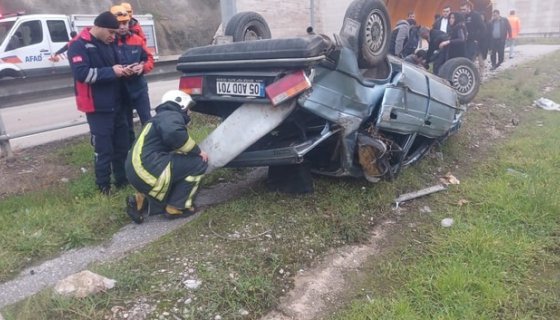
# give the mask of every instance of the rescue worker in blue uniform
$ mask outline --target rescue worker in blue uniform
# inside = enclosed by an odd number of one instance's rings
[[[129,28],[129,22],[131,18],[126,10],[123,6],[112,6],[110,10],[117,18],[120,25],[117,38],[117,45],[120,62],[132,68],[134,74],[123,79],[122,84],[122,100],[126,113],[127,121],[129,128],[130,142],[131,146],[135,139],[134,125],[133,120],[133,109],[136,109],[142,126],[151,118],[151,109],[147,82],[144,75],[150,72],[154,66],[154,62],[153,55],[146,46],[144,40],[138,35],[131,32]]]
[[[100,14],[95,18],[93,27],[84,29],[70,45],[68,51],[68,56],[74,79],[77,109],[85,113],[91,134],[91,143],[94,149],[95,157],[95,181],[100,191],[105,194],[109,194],[111,187],[111,174],[113,175],[115,186],[120,187],[126,186],[127,182],[124,165],[129,145],[128,132],[128,127],[124,113],[121,107],[120,96],[120,77],[132,75],[132,70],[123,67],[119,62],[115,42],[115,35],[119,26],[118,20],[111,12],[107,11]]]
[[[190,108],[194,103],[189,95],[179,90],[171,90],[162,96],[162,102],[156,109],[156,115],[145,125],[128,154],[126,162],[126,171],[128,180],[137,191],[136,195],[127,197],[127,213],[135,223],[143,223],[145,213],[153,214],[158,212],[153,207],[162,208],[164,215],[168,218],[188,217],[195,213],[193,201],[201,179],[207,168],[208,155],[198,147],[196,143],[188,133],[187,126],[190,121]]]

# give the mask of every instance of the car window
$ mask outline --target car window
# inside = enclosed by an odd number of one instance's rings
[[[43,36],[41,22],[39,21],[29,21],[21,24],[16,31],[10,40],[7,50],[12,50],[31,45],[43,42]]]
[[[13,25],[14,25],[15,22],[13,21],[7,21],[3,22],[0,22],[0,44],[3,43]]]
[[[63,42],[65,43],[69,41],[69,34],[68,36],[66,25],[64,21],[60,20],[48,20],[47,25],[52,42]]]

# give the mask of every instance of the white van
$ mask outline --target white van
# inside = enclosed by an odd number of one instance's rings
[[[79,15],[31,14],[0,19],[0,79],[7,77],[19,78],[71,72],[65,53],[57,63],[48,59],[57,51],[70,41],[70,31],[80,32],[82,28],[91,26],[96,15]],[[148,47],[157,58],[158,53],[154,22],[151,15],[138,15],[133,17],[139,21],[146,35]]]

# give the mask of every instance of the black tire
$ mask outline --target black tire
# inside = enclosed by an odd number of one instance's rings
[[[0,79],[7,78],[24,78],[25,76],[21,71],[10,69],[5,69],[0,72]]]
[[[375,67],[378,64],[384,62],[389,50],[389,41],[391,36],[390,19],[387,9],[383,1],[379,0],[354,0],[348,8],[345,14],[345,19],[352,19],[360,24],[358,36],[358,46],[357,50],[359,67],[363,69]]]
[[[454,87],[457,93],[460,104],[466,104],[472,101],[476,96],[479,90],[480,84],[480,80],[479,71],[472,61],[466,58],[458,57],[460,58],[454,58],[447,61],[442,65],[439,71],[438,76],[449,81],[451,86]]]
[[[264,18],[259,13],[248,11],[238,13],[231,18],[228,22],[225,29],[225,35],[232,36],[234,42],[238,42],[255,40],[266,39],[271,39],[271,34],[270,29]]]

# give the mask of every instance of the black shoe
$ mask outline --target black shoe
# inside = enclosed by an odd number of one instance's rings
[[[135,196],[128,196],[126,199],[126,211],[128,215],[135,223],[140,224],[144,222],[144,218],[143,211],[145,210],[138,211],[137,206],[137,204]]]
[[[196,213],[196,210],[193,208],[188,208],[190,209],[185,209],[181,210],[181,213],[175,213],[175,214],[164,211],[164,216],[168,219],[186,218],[192,216]]]
[[[126,188],[129,184],[129,183],[125,178],[125,180],[117,182],[114,183],[116,189],[118,189],[118,190]]]
[[[98,185],[98,189],[101,194],[104,195],[109,196],[111,193],[111,189],[110,185]]]

